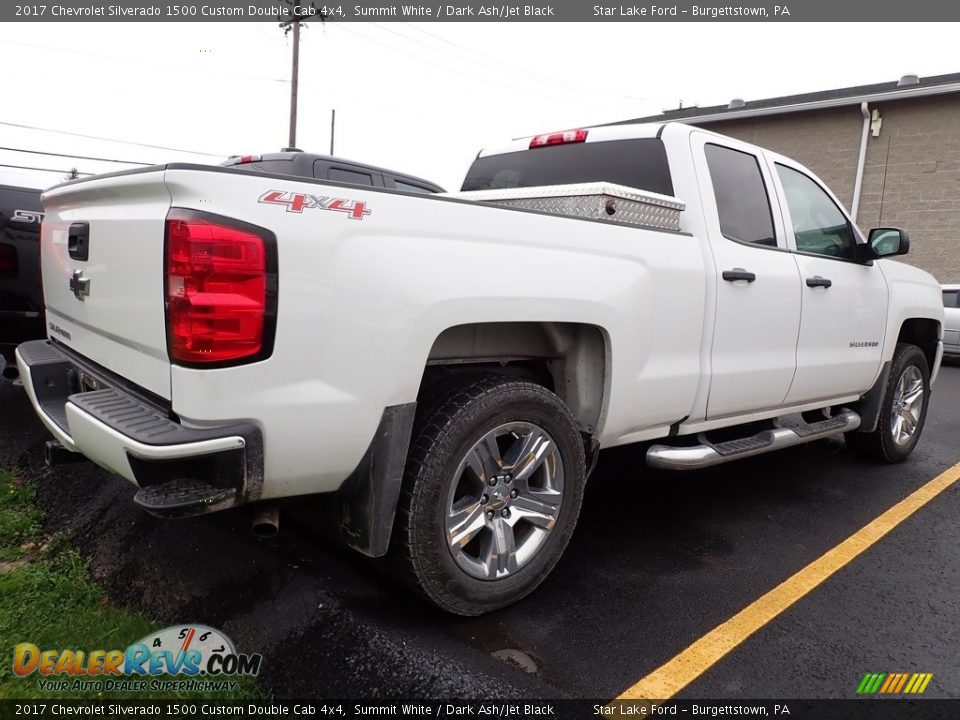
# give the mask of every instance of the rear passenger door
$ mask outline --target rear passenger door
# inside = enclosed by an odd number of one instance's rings
[[[711,377],[706,416],[710,419],[768,409],[781,405],[787,396],[796,368],[796,345],[800,324],[800,281],[796,264],[788,248],[782,219],[767,164],[752,147],[733,140],[695,132],[690,136],[705,222],[716,271],[716,314],[711,353]]]

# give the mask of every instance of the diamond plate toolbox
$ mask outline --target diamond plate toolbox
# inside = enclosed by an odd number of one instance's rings
[[[606,182],[473,191],[448,194],[452,197],[560,215],[599,220],[652,229],[680,231],[680,214],[685,208],[685,203],[677,198]]]

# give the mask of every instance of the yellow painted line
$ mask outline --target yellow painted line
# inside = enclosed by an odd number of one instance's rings
[[[927,686],[930,682],[933,676],[932,674],[926,674],[926,675],[921,685],[914,690],[918,693],[923,693],[926,689]]]
[[[922,679],[922,675],[914,673],[911,677],[909,682],[903,692],[906,694],[912,693],[915,687],[919,685]]]
[[[670,699],[757,631],[786,610],[880,540],[901,523],[960,479],[960,462],[919,488],[858,531],[729,619],[697,640],[673,658],[624,691],[616,700],[663,700]]]

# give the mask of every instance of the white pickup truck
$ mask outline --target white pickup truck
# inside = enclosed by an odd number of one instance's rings
[[[459,195],[433,196],[204,166],[173,164],[70,182],[45,192],[41,263],[50,340],[24,343],[16,355],[33,406],[56,439],[48,443],[50,463],[85,457],[137,484],[136,503],[155,515],[172,517],[318,494],[330,496],[328,524],[346,544],[372,557],[389,553],[401,575],[435,604],[453,613],[476,614],[507,605],[532,591],[556,564],[575,527],[585,483],[599,448],[644,442],[649,465],[680,470],[698,468],[843,433],[849,446],[892,463],[905,459],[918,441],[942,353],[941,287],[925,272],[881,257],[906,253],[909,238],[899,229],[881,228],[864,237],[829,190],[804,166],[756,147],[679,123],[593,128],[535,137],[479,154]]]

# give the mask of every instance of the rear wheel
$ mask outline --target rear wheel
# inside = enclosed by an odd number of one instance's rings
[[[926,358],[920,348],[910,344],[902,343],[897,345],[881,407],[877,428],[871,433],[847,433],[846,438],[847,445],[861,454],[888,462],[901,462],[909,456],[921,436],[924,425],[930,391],[929,369]]]
[[[558,397],[543,387],[527,382],[492,376],[467,379],[440,402],[425,407],[418,420],[404,481],[393,549],[410,585],[446,611],[464,615],[476,615],[513,603],[535,589],[554,567],[572,534],[579,512],[585,479],[584,448],[573,416]]]

